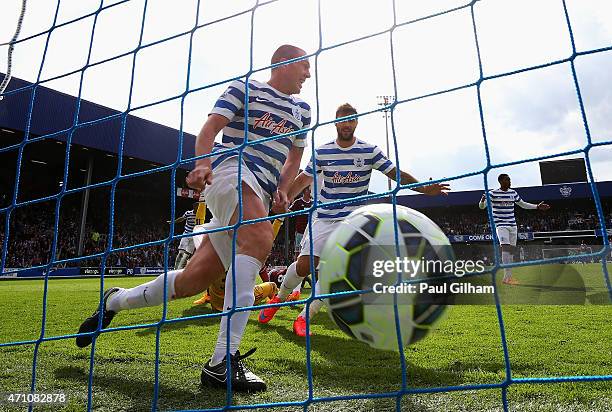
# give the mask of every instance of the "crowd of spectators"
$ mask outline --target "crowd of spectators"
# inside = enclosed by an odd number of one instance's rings
[[[47,264],[51,257],[51,247],[53,243],[55,220],[55,202],[47,202],[19,208],[11,213],[7,258],[5,267],[22,268]],[[123,210],[115,213],[113,233],[113,249],[164,240],[169,234],[168,216],[159,211]],[[600,225],[593,207],[571,207],[562,205],[545,212],[516,209],[517,221],[521,232],[544,232],[574,230],[594,230]],[[468,207],[450,207],[421,210],[439,225],[447,235],[490,234],[487,211]],[[78,257],[79,229],[80,225],[79,210],[80,205],[75,204],[60,208],[56,252],[54,261]],[[122,251],[113,251],[107,255],[106,267],[164,267],[164,243],[156,245],[144,246]],[[92,208],[87,216],[82,257],[101,254],[108,248],[108,217]],[[291,233],[288,243],[289,251],[287,260],[284,236],[280,236],[273,248],[267,263],[272,266],[288,264],[294,257],[294,234]],[[97,257],[63,263],[55,266],[100,266],[101,258]],[[168,265],[173,266],[179,240],[170,243],[168,254]],[[612,228],[612,214],[609,205],[603,205],[607,229]],[[4,214],[0,218],[0,245],[3,245],[5,218]],[[182,225],[176,224],[175,233],[182,233]],[[177,214],[183,213],[177,209]]]
[[[276,242],[274,245],[266,263],[267,265],[272,266],[282,266],[287,264],[285,256],[285,247],[284,242]],[[291,259],[293,254],[290,254],[289,257]]]
[[[593,230],[600,227],[595,208],[579,208],[573,209],[565,207],[558,207],[545,212],[516,208],[516,219],[519,232],[545,232],[575,230]],[[450,208],[423,210],[425,214],[438,224],[447,235],[491,234],[491,227],[488,220],[488,213],[484,210],[470,210],[466,208]],[[604,209],[605,224],[608,229],[612,228],[612,210]]]
[[[50,204],[40,204],[17,209],[11,214],[7,254],[5,268],[22,268],[44,265],[50,262],[54,235],[55,217],[55,207]],[[113,249],[121,248],[164,239],[168,237],[170,227],[166,223],[167,216],[157,220],[144,214],[115,215],[113,233]],[[78,207],[68,207],[60,212],[54,262],[79,257],[78,250],[80,221]],[[149,266],[159,267],[164,265],[164,244],[132,248],[128,250],[112,252],[107,255],[106,267],[126,267]],[[90,212],[84,232],[83,250],[80,256],[85,257],[102,253],[108,248],[108,219],[102,219],[94,212]],[[96,257],[61,263],[52,265],[57,267],[88,266],[100,266],[102,258]],[[169,254],[169,266],[173,267],[179,239],[170,243]],[[4,238],[5,232],[4,228],[5,220],[1,218],[0,227],[0,245]],[[182,234],[182,227],[177,225],[176,232]]]

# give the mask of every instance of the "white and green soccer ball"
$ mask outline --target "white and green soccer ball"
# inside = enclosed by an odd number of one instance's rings
[[[435,265],[406,265],[411,262],[453,261],[454,257],[447,237],[437,225],[425,215],[407,207],[396,206],[396,217],[391,204],[372,204],[357,209],[341,222],[326,242],[320,258],[319,277],[321,294],[340,293],[325,300],[329,315],[339,328],[352,337],[366,343],[372,347],[387,350],[399,350],[395,311],[396,306],[401,333],[402,346],[418,341],[427,335],[444,312],[449,295],[444,293],[429,294],[409,293],[406,285],[413,283],[417,289],[420,282],[439,286],[448,281],[448,276]],[[396,265],[391,271],[384,271],[383,262],[398,261],[399,257],[400,267],[398,273]],[[388,287],[398,286],[405,288],[402,293],[389,292]],[[341,293],[370,289],[370,293],[356,294],[341,294]],[[387,263],[386,269],[390,269],[392,264]],[[412,270],[418,266],[422,270]],[[398,241],[396,245],[396,229]]]

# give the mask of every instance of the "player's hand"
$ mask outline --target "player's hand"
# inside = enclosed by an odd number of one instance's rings
[[[192,188],[200,191],[204,190],[205,186],[212,183],[213,174],[211,166],[209,161],[207,162],[203,162],[196,166],[188,175],[186,179],[187,185]]]
[[[547,204],[543,202],[541,202],[537,205],[537,209],[545,211],[550,209],[550,205]]]
[[[288,211],[289,203],[287,196],[287,194],[283,191],[278,190],[274,193],[274,197],[272,207],[272,213],[277,214],[285,213]]]
[[[445,183],[437,183],[422,187],[423,191],[421,192],[427,195],[448,195],[448,193],[447,193],[450,189],[450,185]]]

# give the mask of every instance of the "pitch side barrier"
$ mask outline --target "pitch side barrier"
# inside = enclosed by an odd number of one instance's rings
[[[601,238],[602,234],[600,229],[590,229],[586,230],[570,230],[558,231],[536,232],[518,232],[518,240],[521,241],[546,240],[551,241],[555,239],[584,238]],[[491,242],[493,238],[492,234],[488,233],[489,234],[460,234],[448,235],[448,239],[452,243]],[[606,232],[608,237],[612,236],[612,229],[607,229]]]
[[[104,277],[156,276],[164,272],[164,267],[106,267]],[[48,278],[100,278],[100,267],[69,267],[67,268],[54,268],[49,271]],[[47,275],[47,271],[40,268],[35,269],[11,268],[6,268],[4,273],[0,274],[0,280],[11,280],[44,279]]]

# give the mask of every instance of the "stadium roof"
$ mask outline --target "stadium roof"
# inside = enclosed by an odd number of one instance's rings
[[[30,130],[30,135],[39,136],[48,136],[56,140],[65,141],[73,125],[77,104],[76,97],[41,86],[35,86],[31,83],[12,77],[6,93],[20,89],[16,92],[6,95],[0,103],[0,127],[20,131],[25,131],[33,91],[35,90]],[[176,161],[179,141],[179,131],[163,125],[131,115],[127,115],[123,151],[123,155],[161,164],[169,164]],[[74,130],[72,143],[116,154],[119,152],[122,121],[122,112],[81,99],[78,119],[79,125]],[[183,132],[182,158],[193,157],[195,136]],[[182,165],[183,168],[190,168],[189,165]],[[0,72],[0,78],[4,78],[4,74]]]
[[[123,155],[161,164],[169,164],[176,161],[179,139],[179,131],[163,125],[131,115],[127,115]],[[30,134],[36,136],[46,136],[64,142],[73,124],[78,98],[39,85],[36,89],[33,105]],[[115,154],[119,152],[122,112],[80,99],[79,123],[72,137],[72,143]],[[24,132],[26,125],[34,84],[13,77],[6,92],[20,90],[7,95],[0,103],[0,127]],[[524,200],[534,202],[544,200],[548,201],[592,198],[590,186],[586,183],[565,184],[515,188]],[[450,192],[448,196],[406,195],[397,197],[400,204],[416,208],[474,205],[478,203],[484,191],[473,191]],[[194,155],[195,136],[183,132],[182,158],[188,158]],[[601,197],[612,197],[612,182],[598,182],[597,187]],[[188,164],[181,167],[187,169],[192,168]]]
[[[568,183],[563,184],[536,186],[514,188],[525,201],[533,202],[561,200],[586,199],[593,198],[589,183]],[[474,205],[476,206],[485,190],[475,190],[471,191],[451,192],[446,196],[406,195],[398,197],[398,203],[407,206],[414,208],[442,207],[449,206]],[[598,182],[596,185],[600,198],[612,197],[612,181]],[[493,188],[497,188],[496,184]]]

